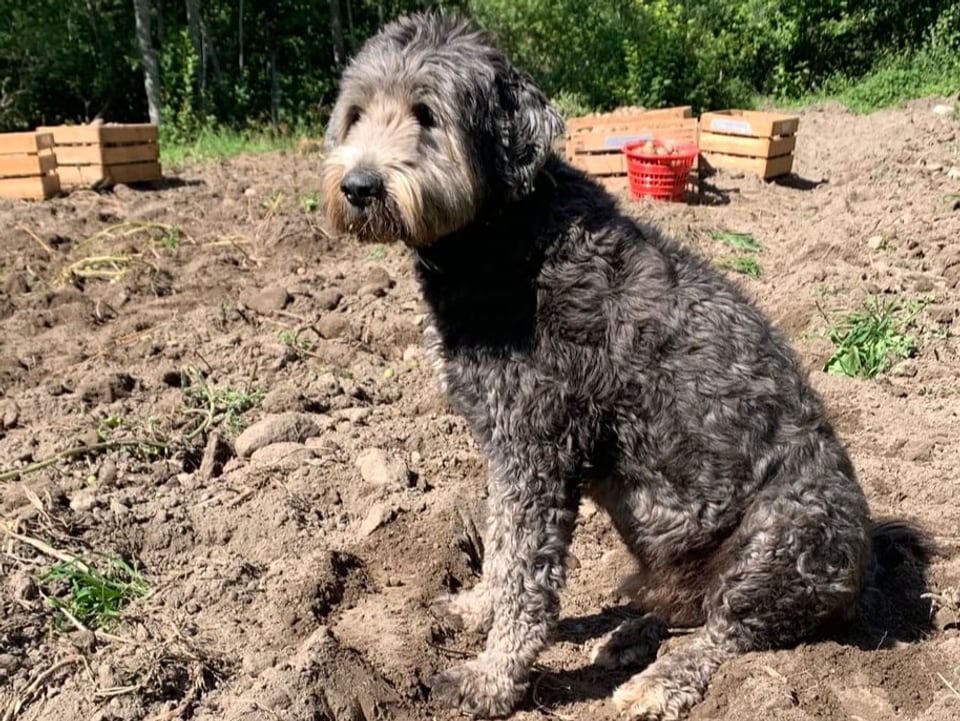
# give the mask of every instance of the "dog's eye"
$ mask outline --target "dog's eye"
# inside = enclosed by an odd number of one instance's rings
[[[344,132],[348,132],[361,118],[362,112],[359,107],[354,106],[349,109],[346,116],[344,127]]]
[[[421,127],[427,129],[435,127],[436,121],[432,111],[428,106],[423,103],[417,103],[412,108],[412,112],[416,120]]]

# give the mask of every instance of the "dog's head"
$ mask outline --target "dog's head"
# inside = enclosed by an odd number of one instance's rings
[[[556,138],[564,129],[561,117],[528,75],[514,67],[485,37],[466,23],[435,14],[419,14],[397,19],[368,41],[346,69],[326,133],[323,185],[328,220],[335,232],[353,233],[363,240],[402,241],[413,247],[424,247],[468,224],[484,209],[510,202],[528,193]]]

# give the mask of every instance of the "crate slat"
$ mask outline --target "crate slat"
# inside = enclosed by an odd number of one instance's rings
[[[57,174],[50,175],[12,178],[0,178],[0,197],[39,200],[44,200],[60,192],[59,180]]]
[[[120,165],[70,165],[58,167],[58,174],[63,185],[69,187],[89,187],[97,185],[111,185],[117,183],[126,183],[143,182],[162,179],[161,165],[156,162],[143,162]]]
[[[107,125],[100,126],[101,130],[100,142],[105,145],[114,145],[148,143],[154,144],[158,143],[158,129],[156,125],[150,124],[128,124],[115,126]]]
[[[717,134],[708,132],[701,132],[699,144],[701,151],[762,158],[777,157],[786,155],[794,151],[796,144],[796,135],[781,137],[753,137]]]
[[[36,154],[4,155],[0,156],[0,177],[19,177],[45,175],[56,170],[57,164],[56,156],[50,151],[43,154]]]
[[[53,126],[38,128],[40,132],[52,133],[56,146],[69,145],[115,145],[141,143],[158,143],[158,131],[156,126],[151,124],[107,125],[101,125]]]
[[[770,137],[791,135],[797,132],[799,125],[799,117],[778,113],[731,109],[711,112],[702,114],[700,119],[701,131],[733,135],[761,137]]]
[[[752,172],[764,179],[776,177],[789,173],[792,169],[793,155],[791,154],[778,157],[766,158],[759,158],[708,152],[702,152],[701,156],[708,165],[715,168],[737,169]]]
[[[618,150],[627,142],[640,142],[655,139],[690,142],[696,143],[698,138],[697,122],[695,118],[680,120],[673,120],[663,124],[636,123],[632,126],[579,134],[570,137],[567,143],[568,156],[574,153]]]
[[[569,119],[566,124],[568,131],[572,133],[585,130],[606,128],[610,126],[629,125],[639,122],[654,123],[658,121],[667,121],[692,117],[692,106],[679,106],[675,107],[647,111],[625,112],[617,112]]]
[[[160,163],[153,161],[151,162],[144,162],[107,166],[108,176],[109,180],[115,183],[127,183],[144,182],[162,179],[162,173]]]
[[[6,133],[0,134],[0,155],[35,154],[42,150],[52,148],[54,144],[52,134],[29,131],[27,132]]]
[[[158,149],[156,145],[150,144],[138,144],[136,145],[106,146],[92,145],[68,145],[58,146],[56,150],[59,165],[109,165],[149,161],[156,161],[158,154]]]

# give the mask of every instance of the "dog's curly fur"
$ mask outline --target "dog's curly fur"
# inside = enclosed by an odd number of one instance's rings
[[[910,535],[908,526],[874,526],[854,469],[788,344],[751,302],[726,279],[646,224],[627,218],[601,188],[550,151],[563,123],[540,90],[480,33],[460,22],[436,15],[417,15],[394,21],[368,42],[346,70],[328,131],[324,172],[328,218],[336,231],[409,244],[430,315],[429,333],[446,390],[468,421],[489,462],[489,509],[482,580],[470,591],[436,600],[435,609],[489,634],[481,655],[436,677],[432,696],[474,715],[497,716],[508,714],[523,696],[532,665],[557,621],[565,564],[579,503],[586,494],[605,509],[641,567],[633,588],[647,614],[635,648],[616,637],[596,658],[607,665],[654,656],[666,624],[703,626],[688,645],[656,660],[614,692],[614,701],[634,718],[676,719],[700,699],[715,668],[737,653],[795,643],[827,620],[843,617],[854,607],[869,574],[872,535]]]

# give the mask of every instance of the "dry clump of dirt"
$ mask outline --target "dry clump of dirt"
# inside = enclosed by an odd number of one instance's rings
[[[320,159],[308,149],[178,168],[164,184],[102,193],[83,191],[42,203],[0,203],[0,719],[88,720],[457,718],[429,703],[426,682],[434,672],[479,649],[483,639],[445,629],[426,609],[432,596],[476,582],[484,502],[484,463],[464,424],[442,397],[419,347],[423,311],[405,253],[396,246],[360,246],[327,236],[316,211]],[[622,198],[627,211],[660,224],[686,246],[718,263],[738,254],[717,230],[751,237],[762,248],[751,255],[760,277],[731,273],[792,339],[846,441],[876,514],[909,517],[930,527],[943,550],[923,577],[908,564],[885,582],[886,600],[873,616],[794,649],[747,655],[722,667],[692,719],[954,719],[960,711],[960,502],[960,340],[960,144],[955,121],[932,112],[932,99],[861,118],[831,104],[804,110],[793,177],[769,184],[735,172],[708,178],[703,203],[661,205]],[[519,719],[616,717],[606,697],[625,678],[590,666],[591,644],[632,612],[614,589],[632,568],[607,520],[588,503],[581,511],[558,638],[542,658]],[[870,294],[918,309],[908,328],[916,351],[870,381],[823,373],[833,349],[824,332]],[[62,613],[71,588],[48,573],[74,556],[100,569],[120,558],[150,589],[125,599],[117,618],[103,625]]]

